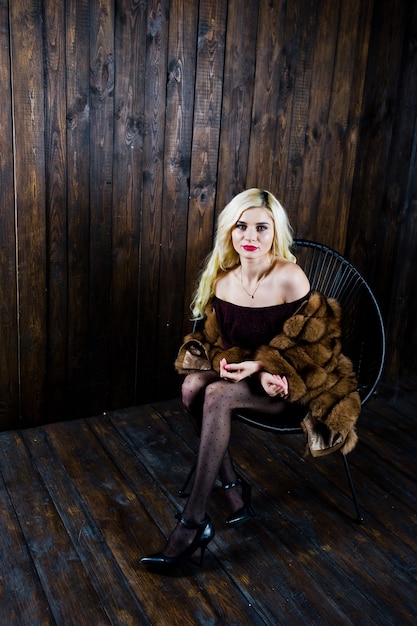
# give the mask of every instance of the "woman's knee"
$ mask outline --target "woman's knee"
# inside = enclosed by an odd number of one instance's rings
[[[202,379],[201,374],[197,372],[194,372],[187,375],[184,379],[182,385],[182,390],[188,392],[198,391],[202,387],[205,385]]]
[[[194,372],[187,375],[183,381],[181,389],[181,393],[184,404],[192,403],[194,399],[202,393],[203,393],[204,389],[211,378],[208,372],[201,373],[199,372]]]
[[[227,403],[227,386],[231,384],[220,380],[208,384],[205,390],[204,405],[205,409],[210,410],[213,406],[217,407],[218,405],[225,406]]]
[[[252,404],[254,397],[246,381],[245,380],[235,383],[221,380],[208,384],[205,393],[205,398],[204,405],[206,409],[214,406],[221,407],[221,409],[230,410],[241,407],[247,406]]]

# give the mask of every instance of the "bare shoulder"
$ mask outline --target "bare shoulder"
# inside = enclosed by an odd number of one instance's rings
[[[310,290],[310,283],[303,269],[297,264],[290,261],[280,260],[276,265],[276,274],[282,289],[285,294],[285,300],[288,302],[294,301],[299,299],[306,295]]]
[[[214,284],[214,293],[218,298],[226,300],[232,284],[232,279],[233,279],[232,275],[235,270],[231,270],[224,272],[220,273],[217,277]]]

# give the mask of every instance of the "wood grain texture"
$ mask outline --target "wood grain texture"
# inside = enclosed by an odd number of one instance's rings
[[[361,134],[357,166],[354,182],[350,217],[348,242],[352,253],[352,258],[358,268],[366,274],[372,266],[377,250],[378,226],[381,221],[381,226],[390,242],[385,250],[385,258],[392,258],[392,247],[396,244],[385,215],[374,210],[377,205],[381,211],[384,197],[386,168],[388,163],[394,120],[394,112],[399,80],[404,36],[406,26],[405,11],[406,5],[397,6],[383,3],[375,6],[363,106]],[[372,185],[373,180],[379,180],[380,184],[377,188]]]
[[[89,0],[82,0],[67,4],[66,21],[66,100],[65,104],[67,125],[67,218],[68,240],[67,260],[68,268],[68,362],[67,377],[68,393],[67,397],[68,415],[81,416],[85,410],[83,404],[89,405],[90,399],[89,380],[90,376],[89,341],[90,320],[89,316],[90,262],[90,205],[89,192],[90,170],[90,84]]]
[[[329,119],[337,40],[338,36],[339,2],[321,4],[318,9],[313,53],[311,63],[311,86],[305,132],[305,148],[303,158],[304,175],[301,181],[299,197],[299,218],[304,227],[305,238],[313,240],[318,229],[315,222],[322,228],[321,220],[327,207],[320,202],[323,179],[323,169],[325,165],[325,150],[329,140]],[[330,140],[339,142],[338,136]],[[333,207],[333,211],[337,211],[337,207]]]
[[[111,401],[109,381],[110,361],[111,311],[110,304],[111,266],[111,242],[113,183],[114,90],[115,69],[114,56],[114,24],[113,3],[109,0],[95,0],[89,3],[90,37],[90,181],[89,199],[90,219],[90,252],[89,269],[90,273],[89,306],[90,411],[94,413],[99,412],[101,408],[109,406]]]
[[[64,6],[48,0],[44,3],[45,21],[45,62],[48,79],[45,91],[45,103],[46,107],[45,124],[46,186],[47,228],[48,316],[48,347],[47,412],[53,420],[65,419],[67,415],[66,404],[62,399],[67,397],[68,330],[68,292],[67,253],[68,247],[66,194],[67,181],[66,116],[60,101],[66,86],[65,67],[66,55],[64,34],[60,26],[65,21]]]
[[[2,104],[0,108],[0,266],[0,422],[0,428],[12,427],[19,423],[19,359],[17,283],[16,250],[17,240],[15,217],[15,201],[13,167],[13,141],[11,75],[11,63],[5,52],[8,48],[10,35],[8,13],[8,3],[0,1],[0,48],[2,52],[0,67],[0,92],[2,96]]]
[[[258,8],[256,3],[230,3],[227,17],[226,43],[223,86],[224,90],[221,123],[219,153],[219,171],[216,198],[216,215],[220,212],[233,196],[245,189],[247,182],[247,173],[252,110],[253,93],[255,76]],[[240,36],[244,31],[245,37]]]
[[[187,228],[190,198],[191,152],[193,129],[194,101],[194,91],[192,87],[195,81],[197,40],[198,6],[183,0],[178,0],[171,3],[169,24],[167,102],[167,123],[165,136],[161,236],[161,269],[159,277],[159,298],[158,309],[159,330],[156,348],[159,374],[158,383],[161,389],[165,389],[168,396],[177,394],[178,381],[173,365],[178,350],[171,338],[181,336],[188,331],[190,311],[188,303],[184,302],[186,255],[184,243],[187,238]]]
[[[357,79],[361,77],[357,67],[356,44],[360,22],[359,17],[360,6],[341,3],[339,7],[338,26],[338,33],[333,63],[333,78],[330,91],[326,138],[323,148],[323,162],[320,187],[320,212],[317,216],[317,220],[325,231],[332,234],[330,245],[338,250],[342,249],[345,241],[348,217],[348,209],[347,204],[351,194],[352,172],[345,172],[346,163],[352,160],[351,153],[356,154],[356,146],[351,135],[348,141],[348,129],[352,128],[352,123],[349,117],[350,112],[351,92],[354,88]],[[357,100],[361,101],[361,93]]]
[[[164,171],[163,165],[165,132],[166,105],[168,19],[168,0],[154,0],[148,3],[146,56],[145,63],[145,115],[144,160],[141,175],[142,197],[142,208],[140,229],[143,234],[140,251],[140,278],[137,352],[137,382],[140,394],[148,397],[149,390],[154,388],[158,357],[159,305],[160,294],[157,288],[162,270],[161,263],[161,239],[162,223],[166,218],[162,207]]]
[[[415,190],[416,167],[415,162],[415,142],[416,100],[415,81],[410,79],[415,70],[415,38],[417,17],[411,5],[404,4],[395,8],[392,4],[379,5],[374,10],[372,35],[365,87],[358,159],[354,182],[347,243],[353,261],[368,278],[380,303],[389,327],[388,331],[387,376],[392,377],[403,359],[399,345],[406,346],[405,333],[414,338],[414,326],[410,327],[403,316],[409,304],[415,304],[415,292],[410,277],[408,260],[415,254],[415,220],[412,209]],[[403,106],[405,94],[409,98],[410,108]],[[411,218],[407,228],[403,219],[405,213]],[[381,184],[375,188],[371,182],[378,179]],[[411,358],[410,367],[415,367],[415,361]],[[392,285],[392,289],[387,289],[388,284]]]
[[[414,311],[417,303],[417,287],[415,279],[415,262],[417,250],[417,127],[415,111],[417,107],[417,87],[415,79],[417,70],[416,38],[417,34],[417,6],[412,6],[407,14],[401,65],[401,74],[396,101],[408,105],[400,107],[401,113],[396,117],[387,165],[384,199],[382,207],[383,212],[378,228],[378,240],[389,253],[373,265],[375,281],[378,281],[378,296],[385,309],[389,312],[387,318],[387,332],[394,340],[390,346],[387,362],[387,377],[395,377],[395,363],[404,359],[413,370],[417,367],[416,353],[413,347],[417,335],[416,326],[409,311]],[[386,294],[386,283],[382,278],[392,277],[395,284],[391,294]]]
[[[45,95],[42,88],[44,79],[42,14],[40,4],[27,1],[10,4],[10,38],[13,69],[11,76],[14,138],[14,151],[15,206],[16,212],[18,277],[17,282],[19,309],[19,352],[20,411],[24,421],[31,415],[32,424],[41,421],[45,414],[46,403],[47,337],[47,252],[45,164],[45,121],[44,117]]]
[[[265,186],[275,192],[287,211],[296,236],[320,241],[342,252],[359,268],[375,292],[388,327],[388,379],[415,370],[417,296],[414,288],[417,100],[415,82],[417,16],[413,0],[374,2],[331,0],[265,0],[243,3],[226,0],[93,0],[68,0],[64,3],[35,0],[0,1],[1,86],[0,135],[0,429],[80,417],[135,403],[176,396],[179,382],[172,364],[184,334],[190,330],[189,308],[199,271],[212,246],[217,216],[231,197],[248,186]]]
[[[15,509],[19,511],[18,516],[26,544],[30,547],[30,553],[50,608],[51,613],[57,623],[65,621],[65,615],[85,615],[92,623],[103,624],[107,623],[104,611],[90,581],[84,579],[84,569],[75,547],[64,530],[64,524],[37,472],[33,472],[29,455],[22,437],[16,433],[1,450],[3,459],[1,471],[11,500]],[[26,487],[17,484],[13,477],[12,459],[19,458],[20,476]],[[62,597],[67,598],[68,606],[63,606]],[[42,518],[42,526],[38,523]],[[73,564],[68,569],[68,563]]]
[[[279,109],[280,87],[280,79],[283,68],[281,64],[280,51],[283,46],[286,2],[271,3],[266,0],[262,0],[259,4],[258,29],[257,41],[262,43],[257,52],[257,68],[255,80],[247,179],[247,186],[265,188],[272,191],[276,188],[273,182],[273,165],[275,157],[275,141],[277,125],[280,126],[280,120],[276,118]]]
[[[348,237],[348,219],[350,212],[352,193],[355,176],[355,170],[360,130],[360,124],[367,63],[369,48],[373,2],[361,3],[358,16],[357,31],[355,32],[356,38],[351,79],[349,111],[343,149],[343,163],[341,167],[341,184],[338,198],[339,208],[339,213],[344,224],[339,236],[343,233],[344,237],[343,241],[334,242],[334,245],[351,258],[351,251],[346,248],[346,244]],[[352,25],[347,22],[344,26],[351,31]]]
[[[198,31],[198,43],[196,63],[195,95],[190,188],[190,205],[188,221],[186,246],[187,250],[185,301],[191,302],[196,280],[202,261],[211,248],[215,221],[215,203],[218,168],[218,157],[225,46],[225,28],[226,6],[222,0],[209,1],[201,0],[200,5]]]
[[[299,41],[297,53],[297,60],[294,70],[294,95],[293,100],[291,128],[288,147],[287,162],[285,170],[285,185],[282,193],[282,201],[287,211],[292,226],[297,236],[307,238],[308,224],[305,217],[306,209],[300,203],[300,196],[304,172],[304,156],[307,145],[307,125],[310,96],[310,92],[312,88],[312,63],[315,45],[316,28],[318,17],[318,3],[313,0],[306,5],[302,2],[294,5],[294,19],[297,25],[296,30],[296,36]],[[297,45],[297,38],[292,45]]]
[[[244,626],[262,626],[266,624],[361,624],[385,626],[415,623],[415,559],[417,540],[414,530],[417,510],[415,422],[417,378],[411,377],[394,386],[381,385],[378,395],[369,400],[358,423],[359,444],[349,458],[365,523],[357,525],[340,453],[319,460],[304,456],[304,439],[298,435],[280,436],[233,423],[232,454],[241,474],[252,484],[252,501],[258,515],[241,529],[227,529],[223,520],[229,512],[220,484],[215,484],[208,509],[216,531],[201,569],[193,558],[176,576],[154,575],[139,564],[140,557],[162,548],[165,537],[176,524],[174,514],[185,506],[177,491],[195,457],[198,439],[191,421],[178,400],[133,407],[95,417],[0,433],[0,546],[2,557],[0,623],[14,626],[30,624],[107,625],[176,625],[237,624]]]
[[[122,403],[133,404],[136,396],[137,376],[136,367],[137,351],[138,299],[140,268],[139,254],[141,241],[142,189],[138,177],[143,168],[143,152],[145,133],[145,64],[143,60],[146,55],[146,11],[143,2],[129,3],[119,3],[115,16],[115,111],[113,159],[112,238],[111,265],[111,324],[110,339],[111,345],[110,394],[112,406],[118,406]]]

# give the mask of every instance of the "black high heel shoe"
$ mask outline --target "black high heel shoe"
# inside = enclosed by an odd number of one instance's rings
[[[208,515],[199,523],[190,522],[178,515],[179,522],[187,529],[191,530],[196,529],[197,533],[191,544],[186,549],[176,556],[172,557],[165,556],[162,551],[158,553],[142,558],[140,562],[150,569],[154,569],[161,573],[170,573],[179,568],[200,548],[201,552],[200,559],[200,567],[203,567],[204,554],[208,544],[215,536],[214,528]]]
[[[244,503],[242,507],[228,517],[225,522],[228,527],[235,527],[242,524],[249,519],[255,517],[255,512],[251,504],[251,486],[241,477],[238,475],[236,481],[222,486],[224,490],[232,489],[240,484],[242,488],[242,492],[241,496]]]

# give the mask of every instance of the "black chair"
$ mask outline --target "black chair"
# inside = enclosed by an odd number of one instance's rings
[[[352,360],[358,380],[358,389],[362,405],[371,397],[380,379],[383,367],[385,354],[385,334],[383,322],[379,307],[369,285],[358,271],[349,261],[336,251],[324,245],[304,240],[294,240],[294,250],[298,263],[304,270],[309,279],[312,289],[338,300],[342,308],[342,324],[343,352]],[[281,434],[299,433],[305,435],[300,423],[306,412],[301,406],[289,405],[288,410],[275,416],[254,411],[240,409],[233,412],[233,418],[250,426]],[[347,456],[340,454],[343,460],[357,515],[357,520],[362,523],[363,519],[359,506]],[[178,493],[182,496],[187,496],[185,492],[195,468],[195,465],[189,473],[183,486]]]

